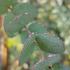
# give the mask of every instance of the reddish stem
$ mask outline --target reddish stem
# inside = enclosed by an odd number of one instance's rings
[[[0,30],[2,25],[3,20],[3,16],[0,16]]]

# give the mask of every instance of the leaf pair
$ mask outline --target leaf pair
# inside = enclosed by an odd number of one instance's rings
[[[28,3],[24,3],[22,4],[18,4],[14,7],[12,12],[6,14],[4,18],[4,28],[6,32],[9,37],[13,36],[23,28],[30,22],[34,20],[34,19],[37,15],[37,8],[35,6]]]
[[[62,54],[64,52],[65,49],[64,49],[64,44],[63,44],[63,41],[56,36],[50,35],[47,33],[46,29],[42,25],[35,23],[29,26],[29,29],[31,32],[34,32],[34,34],[33,37],[31,37],[30,38],[28,37],[29,35],[25,31],[24,33],[20,34],[21,36],[22,41],[24,44],[25,47],[22,52],[19,60],[20,60],[20,64],[23,64],[30,56],[32,54],[34,47],[39,47],[40,49],[47,53]],[[37,26],[37,25],[39,25]],[[40,28],[38,29],[38,28]],[[37,30],[39,30],[37,31]],[[42,31],[42,32],[41,32]],[[34,42],[35,41],[35,42]]]

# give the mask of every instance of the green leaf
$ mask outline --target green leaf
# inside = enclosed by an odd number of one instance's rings
[[[61,56],[59,55],[54,55],[56,56],[49,57],[46,59],[41,61],[36,64],[35,65],[33,69],[34,70],[53,70],[48,68],[51,67],[52,69],[52,67],[55,63],[59,63],[61,60]]]
[[[25,40],[24,43],[24,47],[20,55],[19,59],[20,65],[26,62],[30,57],[34,49],[35,45],[33,42],[33,38],[29,38]]]
[[[14,33],[17,32],[18,27],[17,29],[16,25],[18,25],[13,23],[14,17],[15,16],[11,13],[7,13],[4,18],[4,28],[8,36],[14,36]]]
[[[24,22],[25,21],[29,21],[27,22],[34,20],[32,19],[36,17],[38,12],[37,9],[34,5],[28,3],[24,3],[22,4],[18,4],[14,7],[13,12],[14,14],[19,15],[23,15],[25,18]]]
[[[41,50],[46,51],[44,52],[55,53],[63,53],[64,51],[64,46],[63,41],[58,38],[57,36],[53,36],[48,34],[36,34],[36,40]]]
[[[10,5],[15,5],[16,4],[16,0],[0,0],[0,15],[6,13],[7,12]]]
[[[29,25],[29,29],[31,32],[40,33],[46,33],[47,31],[45,27],[43,25],[36,22],[32,22],[30,26]]]
[[[17,32],[21,29],[22,25],[20,23],[16,23],[19,21],[16,20],[16,16],[15,16],[11,13],[7,13],[4,18],[4,28],[8,36],[12,37],[13,36],[14,36],[16,32]]]
[[[4,28],[8,36],[12,37],[13,36],[18,32],[24,27],[25,27],[27,21],[25,21],[26,19],[26,17],[21,15],[22,16],[18,15],[20,16],[15,16],[15,15],[11,13],[7,13],[4,18]]]

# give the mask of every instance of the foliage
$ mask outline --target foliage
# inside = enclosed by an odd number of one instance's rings
[[[70,14],[69,16],[70,10],[70,2],[67,0],[27,0],[25,3],[25,0],[10,0],[4,1],[6,0],[0,0],[0,16],[3,16],[3,26],[5,33],[7,36],[6,40],[5,42],[9,51],[8,53],[9,57],[8,60],[10,64],[8,66],[10,70],[30,70],[28,69],[33,70],[70,70],[69,63],[70,65],[70,62],[67,64],[64,62],[70,60],[70,35],[69,37],[70,31]],[[0,64],[0,69],[3,65],[4,64]],[[67,53],[65,52],[66,50],[67,52]]]

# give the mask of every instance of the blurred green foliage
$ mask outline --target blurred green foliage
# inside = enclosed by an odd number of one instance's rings
[[[9,70],[30,70],[28,69],[33,70],[70,70],[70,1],[68,0],[11,0],[3,1],[5,0],[0,0],[0,15],[3,16],[4,16],[4,29],[9,38],[16,37],[14,36],[20,35],[21,43],[23,44],[21,52],[17,51],[16,46],[12,46],[12,48],[9,48],[10,54],[9,53],[10,58],[9,60],[10,64],[9,68],[11,69]],[[16,59],[17,61],[18,59],[19,65],[15,64]],[[19,44],[19,49],[21,48]]]

